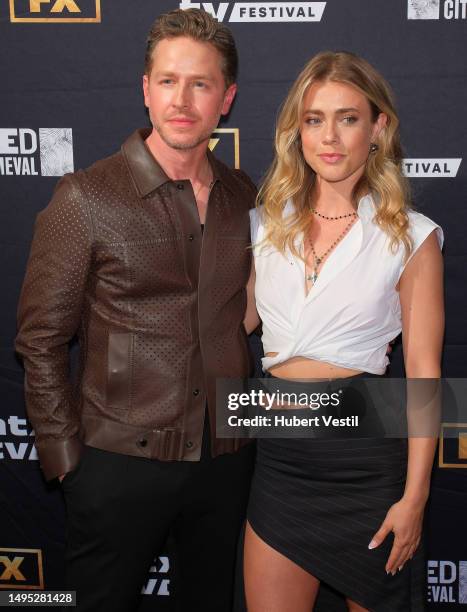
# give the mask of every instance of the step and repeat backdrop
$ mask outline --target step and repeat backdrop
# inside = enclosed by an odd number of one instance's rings
[[[447,322],[443,366],[444,377],[467,377],[467,159],[466,111],[467,107],[467,0],[329,0],[325,2],[195,2],[170,0],[3,0],[0,7],[0,195],[1,318],[0,324],[0,589],[58,589],[62,587],[65,532],[65,513],[61,491],[57,483],[45,484],[39,469],[32,428],[26,418],[23,396],[23,370],[13,351],[16,306],[27,259],[35,216],[46,204],[59,177],[115,152],[132,131],[148,124],[141,88],[146,33],[157,14],[176,8],[202,7],[230,26],[238,43],[240,60],[239,93],[229,117],[222,122],[210,141],[211,150],[228,164],[244,169],[258,184],[271,159],[273,127],[279,105],[304,63],[315,53],[325,49],[354,51],[369,60],[387,77],[395,92],[401,117],[406,173],[411,179],[415,207],[438,222],[445,229],[445,253]],[[428,547],[426,596],[429,610],[467,610],[467,541],[465,523],[467,504],[467,423],[450,423],[458,433],[437,455],[430,505],[427,513]],[[172,573],[177,566],[168,548],[155,559],[143,588],[142,610],[170,611]],[[343,604],[334,593],[323,591],[318,609],[339,611]],[[393,350],[391,375],[402,374],[401,343]],[[209,598],[210,576],[200,587]],[[257,356],[261,349],[256,337],[252,341]],[[240,578],[237,609],[242,609]]]

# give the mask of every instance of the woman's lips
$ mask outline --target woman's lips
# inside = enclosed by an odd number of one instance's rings
[[[344,156],[344,155],[336,153],[328,154],[320,154],[319,157],[324,161],[327,163],[333,164],[338,162],[345,157]]]

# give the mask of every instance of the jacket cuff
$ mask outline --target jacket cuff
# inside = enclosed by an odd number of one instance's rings
[[[41,467],[47,481],[72,470],[78,465],[83,449],[83,444],[77,435],[66,439],[50,439],[36,447],[38,452]]]

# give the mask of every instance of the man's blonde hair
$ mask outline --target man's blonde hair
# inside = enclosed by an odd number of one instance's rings
[[[226,88],[236,82],[238,67],[238,57],[234,39],[230,30],[205,11],[197,8],[192,8],[187,10],[177,9],[159,16],[153,24],[147,38],[145,61],[145,74],[150,75],[153,61],[153,53],[156,46],[161,40],[182,37],[189,37],[196,41],[210,43],[220,54],[222,58],[222,67]]]

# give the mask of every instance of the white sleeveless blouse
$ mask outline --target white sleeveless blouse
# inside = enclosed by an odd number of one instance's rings
[[[329,255],[322,268],[315,284],[305,297],[305,264],[288,251],[285,256],[269,245],[257,245],[264,239],[264,227],[259,209],[250,210],[252,240],[256,275],[255,293],[257,309],[263,324],[263,352],[278,352],[277,356],[262,358],[264,371],[293,357],[299,356],[375,374],[383,374],[389,362],[386,352],[388,343],[401,333],[401,308],[399,294],[395,288],[404,269],[404,249],[402,244],[395,253],[390,252],[388,236],[374,223],[375,205],[372,197],[368,195],[359,200],[358,219],[348,233]],[[412,256],[432,231],[436,230],[440,248],[443,244],[443,231],[437,224],[422,214],[409,211],[410,232],[413,242]],[[284,221],[293,211],[293,203],[289,200],[284,209]],[[298,236],[297,243],[301,243],[304,237]]]

